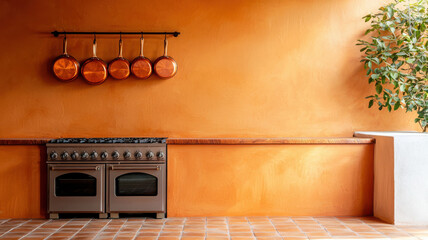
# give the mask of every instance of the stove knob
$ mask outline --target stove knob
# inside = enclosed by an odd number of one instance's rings
[[[101,153],[101,159],[106,160],[108,156],[108,153],[105,151]]]
[[[146,156],[149,160],[150,159],[154,157],[154,153],[152,151],[148,151],[146,154]]]
[[[164,152],[161,151],[157,153],[158,160],[159,159],[165,159],[165,155]]]
[[[83,160],[87,160],[89,158],[89,154],[88,153],[84,151],[84,152],[81,153],[81,157]]]
[[[61,159],[63,160],[67,160],[69,156],[69,153],[65,151],[61,154]]]
[[[135,154],[135,158],[137,159],[141,159],[143,155],[142,152],[138,151],[136,151]]]
[[[117,160],[119,157],[120,156],[118,151],[114,151],[112,154],[113,159]]]
[[[56,160],[58,157],[58,152],[57,154],[54,150],[53,152],[51,152],[50,156],[51,160]]]
[[[126,153],[125,151],[123,155],[125,159],[130,159],[131,157],[131,153],[128,151],[126,151]]]
[[[90,155],[91,159],[94,160],[98,157],[98,153],[95,151],[93,151]]]
[[[79,156],[79,152],[78,154],[75,150],[71,155],[71,157],[73,160],[77,160]]]

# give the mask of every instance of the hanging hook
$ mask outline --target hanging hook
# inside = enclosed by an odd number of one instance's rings
[[[143,37],[144,33],[145,32],[141,32],[141,39],[144,39],[144,35]]]
[[[122,41],[122,32],[120,32],[120,41]]]
[[[164,40],[168,39],[167,38],[167,34],[165,32],[165,34],[164,37],[165,35]]]
[[[94,38],[93,42],[96,43],[96,33],[94,31],[93,36],[94,34]]]

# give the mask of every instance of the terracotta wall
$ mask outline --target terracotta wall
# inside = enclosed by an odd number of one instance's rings
[[[75,0],[51,1],[1,0],[0,5],[0,49],[0,108],[3,114],[0,120],[0,137],[105,137],[130,136],[205,137],[319,137],[352,136],[353,130],[418,130],[410,114],[379,112],[375,109],[367,109],[367,101],[363,98],[372,92],[366,81],[359,59],[360,53],[355,44],[366,26],[360,18],[381,5],[385,0],[282,0],[234,1],[158,0],[93,1]],[[163,80],[153,77],[148,80],[129,79],[122,81],[108,80],[100,86],[89,86],[80,79],[68,84],[57,82],[51,74],[51,61],[62,52],[62,39],[48,34],[54,30],[83,31],[181,31],[182,35],[170,40],[169,54],[175,58],[179,66],[178,74],[172,79]],[[282,188],[295,190],[312,201],[314,197],[321,197],[320,203],[337,203],[340,199],[350,204],[336,209],[338,214],[365,214],[370,212],[370,183],[371,165],[366,148],[332,146],[323,150],[314,147],[309,153],[319,153],[321,158],[308,158],[300,148],[285,148],[263,160],[261,179],[266,176],[266,182],[255,177],[249,180],[258,184],[253,192],[245,188],[235,196],[237,200],[256,195],[255,202],[233,208],[230,199],[225,202],[223,211],[232,214],[252,206],[269,206],[271,210],[283,206],[287,213],[297,213],[298,208],[289,208],[296,200],[287,195],[284,203],[266,201],[257,197],[260,190],[273,193],[269,184],[280,179],[302,179],[302,186],[308,186],[315,180],[295,175],[315,168],[304,169],[311,163],[324,173],[332,176],[320,181],[334,185],[332,194],[339,194],[339,190],[344,190],[343,196],[324,196],[316,191],[298,190],[299,184],[277,182]],[[200,214],[211,214],[213,190],[204,191],[202,177],[214,181],[223,174],[221,169],[238,158],[238,163],[248,162],[245,174],[252,174],[259,169],[258,160],[254,157],[278,148],[265,146],[254,148],[238,148],[230,156],[230,148],[214,147],[225,151],[214,152],[208,147],[192,149],[177,147],[171,148],[170,186],[169,193],[175,200],[168,203],[173,215],[184,215],[194,210],[186,201],[201,209]],[[2,166],[0,177],[0,217],[37,217],[43,215],[43,196],[39,192],[44,183],[40,178],[41,157],[29,158],[40,153],[40,149],[35,147],[14,147],[0,150]],[[91,55],[91,36],[69,36],[69,52],[80,61]],[[117,56],[117,37],[98,36],[98,56],[108,61]],[[163,53],[162,38],[147,36],[145,54],[153,60]],[[131,59],[138,54],[138,38],[125,37],[124,56]],[[185,194],[187,188],[206,195],[207,199]],[[229,193],[238,186],[243,175],[235,175]],[[283,173],[273,171],[270,177],[270,167],[277,164],[283,165]],[[333,214],[331,208],[317,209],[318,214]],[[227,170],[235,174],[241,173],[239,167],[233,166]],[[200,171],[186,175],[193,166],[200,167]],[[290,169],[285,168],[289,160],[292,164]],[[302,214],[309,213],[309,209],[302,209]],[[187,150],[197,155],[186,155]],[[354,157],[345,158],[348,152]],[[299,171],[290,174],[291,168]],[[297,158],[289,159],[290,153]],[[21,187],[28,192],[21,193]]]
[[[360,216],[371,215],[373,211],[373,144],[368,145],[303,145],[237,146],[169,146],[168,191],[168,216],[276,216]]]
[[[46,211],[46,180],[45,147],[34,145],[32,146],[0,146],[0,157],[1,161],[0,174],[0,219],[9,218],[40,218],[45,217]]]
[[[373,214],[373,144],[356,145],[243,145],[218,146],[170,145],[168,149],[168,182],[167,209],[169,217],[180,216],[212,216],[285,215],[300,216],[304,215],[321,216],[364,216]],[[45,149],[41,146],[0,146],[0,157],[2,164],[0,171],[0,219],[9,218],[46,218],[46,206]]]
[[[49,1],[4,0],[0,2],[1,47],[0,66],[0,107],[4,113],[0,121],[0,137],[120,136],[222,137],[329,136],[352,136],[353,130],[418,130],[410,114],[379,112],[375,109],[368,110],[364,97],[371,94],[359,60],[360,54],[355,44],[366,26],[360,17],[382,5],[383,0],[271,0],[231,1],[161,0],[91,1],[77,0]],[[108,80],[101,86],[89,86],[80,79],[68,84],[57,82],[50,72],[51,60],[62,52],[62,40],[47,33],[54,30],[83,31],[130,31],[177,30],[183,32],[180,37],[170,40],[169,52],[179,63],[179,73],[171,80],[160,80],[154,77],[148,80],[137,80],[133,78],[123,81]],[[69,53],[82,61],[91,55],[91,37],[69,36]],[[108,61],[117,56],[117,37],[98,37],[98,55]],[[146,37],[146,55],[152,59],[162,55],[162,37]],[[138,38],[125,38],[124,56],[131,59],[138,54]]]

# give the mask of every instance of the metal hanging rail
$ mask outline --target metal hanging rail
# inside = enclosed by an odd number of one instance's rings
[[[118,35],[142,35],[140,34],[149,35],[172,35],[177,38],[180,33],[181,32],[68,32],[64,31],[60,32],[58,31],[54,31],[50,33],[52,34],[56,37],[58,37],[60,35],[65,35],[63,34],[72,35]]]

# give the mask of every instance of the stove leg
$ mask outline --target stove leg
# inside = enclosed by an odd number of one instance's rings
[[[119,213],[110,213],[110,218],[114,219],[118,219],[119,217]]]
[[[165,218],[165,213],[156,213],[156,219],[161,219]]]
[[[59,219],[59,214],[57,213],[50,213],[49,216],[50,219]]]
[[[99,219],[104,219],[108,218],[108,214],[106,213],[99,213]]]

